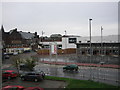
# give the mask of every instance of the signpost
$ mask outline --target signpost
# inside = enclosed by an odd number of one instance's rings
[[[52,55],[56,55],[56,59],[55,63],[56,65],[57,61],[57,43],[53,42],[54,43],[50,43],[50,54],[49,52],[50,56],[50,62],[53,63],[51,61]],[[55,65],[56,67],[56,71],[55,72],[57,76],[57,66]]]
[[[57,54],[57,47],[56,43],[52,44],[51,45],[51,54]]]

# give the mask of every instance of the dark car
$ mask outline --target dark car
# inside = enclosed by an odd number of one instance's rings
[[[23,86],[15,85],[9,85],[4,87],[3,86],[2,90],[24,90],[24,87]]]
[[[20,70],[29,70],[29,67],[25,64],[20,64]]]
[[[9,55],[4,55],[5,60],[6,59],[9,59],[10,58]]]
[[[5,78],[9,79],[17,77],[19,75],[13,70],[6,70],[2,71],[2,78]]]
[[[74,64],[69,64],[71,65],[67,65],[63,67],[63,71],[68,70],[73,70],[78,71],[78,65]]]
[[[31,70],[27,64],[22,64],[24,63],[20,64],[19,68],[21,69],[19,70],[22,70],[25,71],[23,70],[28,71],[34,71],[34,66]]]
[[[21,75],[21,80],[24,80],[22,81],[26,80],[31,81],[35,81],[35,82],[43,80],[45,78],[45,74],[42,70],[41,72],[28,72]]]

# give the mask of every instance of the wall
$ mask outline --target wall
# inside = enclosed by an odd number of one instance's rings
[[[62,45],[62,42],[61,41],[57,42],[56,41],[54,42],[39,42],[39,44],[48,45],[50,45],[50,43],[57,43],[58,45]]]
[[[68,48],[70,49],[59,49],[57,50],[57,54],[71,54],[76,53],[76,49],[72,48]],[[49,51],[50,50],[46,49],[41,50],[43,49],[37,51],[37,53],[41,55],[49,55]]]
[[[78,40],[75,42],[79,43],[81,37],[75,36],[77,37],[73,36],[75,37],[63,37],[62,40],[62,49],[75,48],[76,48],[76,44],[74,43],[69,43],[69,38],[76,38]]]

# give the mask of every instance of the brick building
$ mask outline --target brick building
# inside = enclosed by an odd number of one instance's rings
[[[9,31],[10,32],[5,32],[4,29],[3,25],[1,28],[2,32],[2,38],[3,42],[4,52],[9,53],[7,54],[21,53],[27,51],[33,50],[37,48],[38,47],[38,43],[39,35],[38,37],[37,32],[33,33],[27,32],[17,31],[17,28],[14,29]]]

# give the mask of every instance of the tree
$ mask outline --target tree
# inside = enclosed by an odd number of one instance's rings
[[[18,73],[19,75],[19,69],[20,65],[23,61],[19,56],[15,56],[12,58],[13,62],[13,66],[16,67]]]
[[[24,63],[30,71],[32,71],[34,66],[36,65],[36,60],[35,60],[31,57],[32,58],[27,58],[24,62]]]

